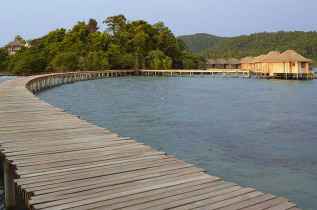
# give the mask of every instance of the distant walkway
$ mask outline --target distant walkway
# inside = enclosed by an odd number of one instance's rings
[[[0,152],[5,171],[6,207],[14,206],[14,193],[16,189],[30,209],[159,209],[218,209],[225,210],[241,209],[298,210],[295,204],[291,203],[286,199],[263,193],[251,188],[244,188],[232,183],[223,182],[220,178],[206,174],[204,170],[187,163],[172,156],[167,155],[135,141],[128,137],[121,137],[117,134],[87,122],[58,108],[48,104],[36,97],[32,92],[44,90],[55,86],[80,80],[119,76],[133,75],[135,71],[101,71],[97,72],[84,72],[35,76],[11,80],[0,84]]]

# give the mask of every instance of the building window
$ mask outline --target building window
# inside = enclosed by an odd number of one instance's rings
[[[301,68],[306,68],[306,62],[301,62]]]

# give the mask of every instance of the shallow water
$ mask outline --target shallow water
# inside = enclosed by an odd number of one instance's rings
[[[252,79],[234,79],[190,77],[123,77],[79,82],[54,88],[37,94],[40,98],[52,104],[65,109],[69,112],[80,116],[88,121],[117,133],[121,136],[129,136],[158,150],[164,151],[199,167],[206,169],[209,174],[221,177],[223,180],[254,188],[264,192],[286,197],[304,209],[314,209],[317,205],[317,139],[316,135],[317,121],[317,80],[303,81],[270,80]]]
[[[317,139],[316,135],[317,121],[317,80],[301,81],[268,80],[254,79],[234,79],[190,77],[126,77],[124,78],[112,78],[80,82],[55,88],[38,94],[40,98],[52,104],[65,109],[69,112],[80,116],[88,121],[124,136],[129,136],[158,150],[164,151],[199,167],[206,169],[209,174],[221,177],[223,180],[254,188],[264,192],[288,198],[304,209],[314,209],[317,205]]]

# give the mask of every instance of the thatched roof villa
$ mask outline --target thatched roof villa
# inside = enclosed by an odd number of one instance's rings
[[[226,69],[228,62],[224,59],[217,59],[216,62],[216,68],[219,69]]]
[[[18,39],[14,39],[16,40],[10,42],[4,47],[6,52],[10,55],[15,53],[16,51],[20,50],[23,45]]]
[[[255,69],[255,64],[254,57],[247,57],[243,58],[241,61],[240,59],[241,69],[249,70],[251,70]]]
[[[238,69],[239,67],[239,60],[238,60],[235,58],[230,58],[229,60],[228,58],[227,64],[228,62],[227,68],[230,69]]]
[[[241,60],[240,61],[241,65],[241,69],[254,71],[259,73],[260,72],[265,75],[273,76],[280,75],[281,77],[281,73],[286,79],[288,74],[292,74],[292,77],[297,74],[298,79],[298,74],[302,74],[307,75],[310,73],[309,69],[309,65],[312,61],[304,57],[298,53],[293,50],[288,50],[282,53],[276,51],[272,51],[265,55],[261,55],[254,58],[252,57],[247,57]]]
[[[273,76],[275,72],[276,73],[296,74],[309,73],[309,65],[312,61],[304,57],[298,53],[293,50],[288,50],[283,53],[279,55],[274,58],[272,56],[271,60],[266,61],[272,64],[272,69],[268,69],[271,76]]]
[[[205,64],[205,68],[207,69],[211,69],[215,68],[216,61],[212,59],[207,59]]]

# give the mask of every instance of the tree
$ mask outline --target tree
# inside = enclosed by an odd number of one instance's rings
[[[45,41],[45,45],[49,45],[47,44],[58,42],[62,42],[64,40],[66,33],[66,29],[62,28],[61,29],[57,29],[54,31],[49,32],[47,36],[46,37]]]
[[[164,70],[168,69],[171,69],[172,67],[172,59],[170,57],[166,56],[162,61],[162,69],[166,69]]]
[[[25,44],[26,41],[19,35],[17,35],[16,34],[15,39],[19,40],[22,44]]]
[[[150,50],[148,57],[147,55],[148,64],[151,69],[170,69],[172,66],[172,60],[170,57],[166,56],[165,56],[163,52],[159,50],[152,50],[151,52]]]
[[[99,52],[87,52],[89,53],[85,56],[80,57],[78,62],[79,64],[79,68],[84,71],[95,70],[104,70],[109,68],[109,64],[108,57],[107,53],[106,53],[102,51],[97,51]]]
[[[47,66],[47,60],[45,52],[32,48],[22,48],[21,50],[16,52],[17,53],[13,56],[9,56],[13,58],[8,58],[10,62],[8,63],[7,70],[10,72],[18,74],[24,74],[37,73],[45,71],[45,67]]]
[[[105,24],[107,24],[108,27],[106,31],[110,33],[114,34],[121,28],[125,26],[127,20],[126,19],[124,15],[120,14],[120,15],[108,17],[105,21],[102,22]]]
[[[49,68],[49,70],[58,71],[58,72],[73,71],[77,69],[78,69],[78,56],[76,53],[72,52],[64,52],[66,53],[61,53],[57,54],[51,62]]]
[[[189,51],[190,52],[185,52],[182,56],[183,64],[183,68],[186,69],[195,69],[199,68],[200,61],[199,57],[195,54]]]
[[[89,34],[89,27],[85,22],[81,22],[79,21],[72,29],[67,32],[65,37],[63,41],[73,43],[81,41],[81,42],[85,42]]]
[[[94,33],[100,28],[98,27],[97,26],[97,21],[94,19],[89,19],[89,20],[88,24],[90,33]]]
[[[169,30],[165,29],[167,30],[163,30],[160,34],[156,36],[157,46],[157,48],[163,52],[163,53],[173,59],[173,67],[175,68],[179,68],[178,59],[181,55],[180,47],[179,47],[175,37],[173,33]]]
[[[187,56],[183,56],[187,51],[186,45],[181,40],[177,40],[173,33],[161,22],[152,25],[143,20],[129,21],[122,15],[108,17],[103,23],[107,24],[108,32],[98,32],[97,21],[93,19],[89,20],[88,24],[79,21],[69,30],[61,28],[50,32],[44,36],[31,41],[31,48],[22,47],[14,56],[7,56],[3,49],[0,52],[0,70],[24,74],[34,73],[47,71],[52,72],[56,71],[61,72],[79,70],[120,69],[131,69],[142,64],[142,68],[150,67],[156,69],[161,69],[180,68],[184,65],[183,58],[189,61],[196,60]],[[21,36],[16,37],[22,40]],[[304,49],[308,52],[311,49]]]
[[[0,48],[0,72],[4,72],[6,70],[7,56],[8,58],[6,51],[5,53],[5,49],[4,48]]]

